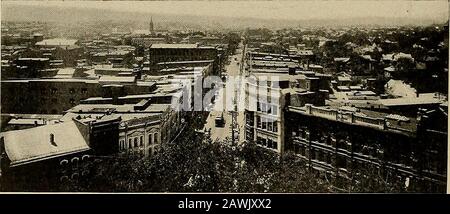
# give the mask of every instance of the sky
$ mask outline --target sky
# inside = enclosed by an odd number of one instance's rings
[[[108,1],[104,2],[84,1],[16,1],[1,1],[2,9],[12,5],[18,5],[41,6],[44,4],[48,7],[108,9],[114,11],[125,11],[151,13],[207,16],[228,17],[260,18],[281,20],[286,19],[294,20],[346,18],[373,17],[396,18],[407,18],[448,19],[448,1],[444,0],[432,1],[364,1],[345,0],[343,1],[266,1],[262,2],[250,1],[192,1],[132,2],[117,1],[115,2]]]

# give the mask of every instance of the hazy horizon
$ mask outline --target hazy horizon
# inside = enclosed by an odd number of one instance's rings
[[[340,22],[353,22],[363,24],[425,24],[445,22],[448,18],[448,1],[354,1],[348,0],[346,1],[265,1],[261,2],[257,1],[193,1],[134,2],[112,1],[103,2],[85,1],[63,1],[26,1],[2,1],[2,20],[9,21],[22,21],[27,20],[68,22],[81,20],[86,21],[91,19],[96,20],[146,20],[150,16],[161,17],[160,22],[171,21],[189,22],[190,20],[182,17],[203,18],[203,22],[212,21],[225,25],[252,25],[252,21],[265,20],[272,22],[305,22],[309,20],[321,20],[333,23],[333,21]],[[234,23],[241,19],[244,23]],[[112,14],[124,14],[119,17]],[[140,16],[133,18],[133,14]]]

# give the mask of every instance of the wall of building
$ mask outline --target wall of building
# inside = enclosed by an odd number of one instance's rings
[[[19,113],[42,114],[61,114],[65,111],[79,104],[81,100],[91,97],[100,97],[107,96],[108,92],[102,85],[95,81],[85,81],[81,80],[65,81],[59,81],[42,79],[37,81],[31,80],[1,81],[1,88],[2,94],[1,98],[2,108],[2,113]],[[148,94],[156,88],[149,86],[125,85],[123,88],[123,95]]]
[[[369,167],[378,169],[383,176],[389,174],[397,176],[404,182],[406,178],[410,179],[411,185],[424,185],[424,188],[434,188],[436,192],[445,189],[446,177],[445,162],[440,163],[435,160],[428,160],[424,159],[425,149],[423,144],[414,133],[408,133],[392,132],[383,130],[382,126],[370,125],[359,125],[347,123],[322,117],[318,117],[307,113],[300,113],[288,110],[285,123],[290,124],[286,130],[286,149],[307,160],[311,167],[320,171],[325,171],[330,172],[333,176],[349,179],[352,177],[352,173],[356,170]],[[437,165],[442,167],[429,168],[429,165]],[[426,162],[430,164],[423,164]]]

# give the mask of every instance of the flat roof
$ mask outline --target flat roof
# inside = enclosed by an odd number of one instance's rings
[[[23,61],[49,61],[49,58],[19,58],[16,60]]]
[[[2,83],[20,83],[39,82],[75,82],[94,83],[99,83],[99,81],[97,80],[89,79],[85,79],[67,78],[50,78],[46,79],[41,78],[37,79],[15,79],[1,80]]]
[[[36,45],[41,46],[71,46],[75,45],[78,40],[74,39],[56,38],[52,38],[54,39],[46,39],[42,41],[36,43]]]
[[[156,64],[159,65],[164,65],[168,64],[166,65],[177,64],[187,64],[204,63],[210,63],[215,61],[213,60],[199,60],[195,61],[178,61],[162,62]]]
[[[322,109],[330,111],[339,112],[339,110],[344,111],[349,111],[354,112],[354,116],[364,117],[372,119],[381,119],[387,121],[387,127],[386,131],[406,132],[409,134],[417,130],[417,122],[416,118],[412,117],[399,116],[398,118],[393,118],[387,113],[380,112],[357,108],[354,108],[346,106],[312,106],[315,108]],[[298,107],[293,106],[289,106],[290,111],[298,112],[300,110],[306,113],[306,106]],[[360,125],[364,126],[364,123],[351,123],[355,125]],[[405,120],[407,119],[409,120],[406,123]],[[331,119],[335,121],[337,119]],[[345,122],[343,121],[338,121],[339,122]],[[356,110],[356,112],[353,111]]]
[[[150,49],[189,49],[198,48],[198,44],[169,44],[165,43],[167,44],[152,44],[150,47]]]
[[[437,94],[433,93],[424,93],[418,95],[420,96],[416,97],[407,97],[388,99],[380,99],[380,103],[384,105],[385,106],[396,106],[417,105],[436,104],[440,104],[444,102],[441,98],[440,100]]]
[[[104,75],[99,78],[99,82],[123,82],[130,83],[135,82],[136,79],[135,76],[108,76]]]

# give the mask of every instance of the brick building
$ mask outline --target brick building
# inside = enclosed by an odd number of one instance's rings
[[[110,98],[128,95],[143,94],[149,93],[155,89],[154,83],[150,82],[136,82],[134,79],[130,81],[126,77],[126,82],[120,77],[114,77],[106,78],[106,77],[99,80],[81,79],[34,79],[12,80],[2,80],[1,85],[2,97],[1,95],[2,113],[58,114],[80,103],[80,100],[86,99],[92,97],[106,97]]]
[[[445,111],[438,109],[429,111],[423,110],[417,118],[409,118],[397,115],[361,110],[357,112],[346,111],[329,107],[318,107],[307,104],[302,107],[289,106],[285,114],[285,123],[290,125],[286,126],[285,135],[287,144],[286,150],[291,151],[307,161],[311,167],[322,172],[327,175],[349,182],[360,169],[373,168],[383,176],[396,176],[399,181],[408,182],[410,188],[418,189],[424,192],[444,192],[446,187],[447,153],[447,122]]]
[[[149,49],[149,64],[148,64],[150,72],[158,69],[158,63],[168,62],[185,61],[195,61],[210,60],[214,60],[213,67],[215,72],[219,72],[222,62],[221,57],[219,53],[217,48],[213,47],[200,46],[197,44],[153,44]]]

